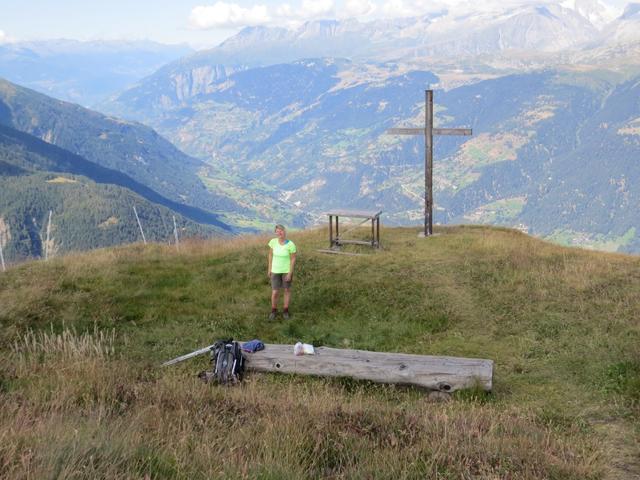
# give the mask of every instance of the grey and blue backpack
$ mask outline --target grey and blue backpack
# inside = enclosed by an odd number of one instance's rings
[[[242,379],[244,371],[244,358],[241,351],[240,344],[232,339],[220,340],[215,343],[211,349],[211,357],[212,371],[200,372],[199,377],[206,382],[214,382],[223,385],[235,384],[239,383]]]

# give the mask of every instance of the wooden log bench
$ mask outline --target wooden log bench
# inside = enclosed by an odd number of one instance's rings
[[[267,372],[278,372],[322,376],[349,377],[381,383],[412,385],[447,393],[466,388],[480,388],[486,391],[492,391],[493,361],[484,359],[477,359],[397,353],[388,353],[324,347],[315,348],[315,355],[294,355],[292,345],[272,344],[265,344],[265,350],[253,353],[243,352],[248,370]]]

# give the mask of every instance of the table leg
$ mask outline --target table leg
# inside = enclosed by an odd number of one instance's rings
[[[375,218],[372,218],[371,221],[371,245],[373,249],[375,246],[375,229],[374,231],[375,223]]]
[[[331,215],[329,215],[329,226],[330,248],[334,247],[333,246],[334,241],[333,240],[333,216]]]

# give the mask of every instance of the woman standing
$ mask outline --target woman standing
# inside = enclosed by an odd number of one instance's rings
[[[277,313],[277,306],[280,290],[284,289],[283,319],[289,319],[289,304],[291,296],[291,287],[292,279],[296,258],[296,246],[292,241],[286,238],[286,231],[283,225],[277,224],[275,228],[276,237],[269,241],[268,245],[270,248],[268,256],[268,275],[271,281],[272,290],[271,301],[271,312],[269,316],[269,320],[275,320]]]

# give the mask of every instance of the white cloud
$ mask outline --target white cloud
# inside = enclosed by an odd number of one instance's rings
[[[276,16],[280,18],[294,18],[296,14],[294,9],[290,4],[286,3],[279,5],[276,9]]]
[[[376,13],[376,18],[387,18],[416,17],[426,14],[447,11],[452,15],[465,15],[473,13],[502,11],[506,7],[513,7],[537,4],[553,3],[557,3],[557,0],[451,0],[383,0]]]
[[[203,5],[193,8],[188,21],[192,27],[198,29],[231,28],[262,25],[295,27],[306,21],[317,19],[348,18],[357,18],[364,21],[379,18],[413,17],[448,10],[453,14],[462,14],[472,12],[493,10],[502,5],[514,5],[532,3],[532,0],[362,0],[291,0],[281,3],[268,3],[269,6],[258,4],[245,7],[238,4],[219,1],[212,5]],[[534,0],[543,3],[556,0]]]
[[[369,0],[346,0],[344,8],[342,12],[342,16],[346,18],[365,17],[369,16],[374,14],[378,8],[377,5]]]
[[[2,30],[0,30],[0,44],[5,44],[14,43],[18,42],[18,39],[14,37],[7,34]]]
[[[192,9],[189,19],[190,24],[197,29],[202,29],[249,26],[264,25],[270,23],[271,19],[268,13],[267,7],[263,5],[255,5],[249,8],[245,8],[236,4],[223,2],[220,1],[210,6],[197,6]]]
[[[296,25],[302,22],[322,18],[336,18],[337,15],[333,0],[304,0],[301,4],[295,7],[288,3],[282,3],[271,10],[264,5],[254,5],[250,7],[243,7],[235,3],[228,3],[219,1],[212,5],[204,5],[193,7],[189,17],[189,24],[196,29],[231,28],[246,26],[269,25]]]
[[[384,17],[404,17],[408,16],[415,15],[410,12],[415,11],[409,7],[405,1],[401,0],[390,0],[383,4],[381,10]]]
[[[441,11],[448,8],[459,6],[463,1],[454,0],[442,1],[416,0],[387,0],[380,9],[383,18],[415,17],[428,13]]]
[[[304,0],[300,11],[300,15],[301,19],[308,19],[323,16],[334,13],[333,11],[334,7],[334,3],[333,0]]]
[[[288,23],[295,22],[302,22],[319,18],[331,18],[336,17],[333,0],[305,0],[300,7],[296,8],[287,3],[282,4],[277,7],[275,13],[275,20]]]

